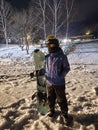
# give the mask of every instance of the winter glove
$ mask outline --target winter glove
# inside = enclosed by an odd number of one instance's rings
[[[42,69],[34,71],[35,72],[30,73],[30,77],[32,78],[36,76],[41,76],[45,74],[45,69],[42,68]]]
[[[45,74],[45,69],[42,68],[42,69],[36,71],[36,75],[39,76],[41,76]]]
[[[31,74],[30,72],[30,76],[32,79],[35,75],[33,71]]]

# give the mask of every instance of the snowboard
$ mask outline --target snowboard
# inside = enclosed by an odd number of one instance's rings
[[[39,75],[39,71],[43,68],[44,70],[45,64],[45,56],[43,52],[38,49],[35,49],[34,52],[33,56],[34,60],[35,70],[36,74],[37,86],[37,108],[38,112],[42,115],[45,115],[48,111],[47,94],[46,93],[46,79],[44,74]]]

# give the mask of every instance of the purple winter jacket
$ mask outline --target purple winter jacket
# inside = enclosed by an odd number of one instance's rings
[[[65,83],[65,77],[68,72],[69,72],[70,68],[69,63],[67,57],[60,48],[60,51],[56,53],[53,53],[46,55],[45,59],[46,57],[45,69],[46,83],[50,85],[58,86],[66,84]]]

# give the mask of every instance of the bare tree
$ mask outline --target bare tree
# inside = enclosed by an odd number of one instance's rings
[[[47,5],[50,9],[51,14],[52,12],[53,18],[52,24],[53,26],[53,31],[52,31],[55,36],[57,36],[57,34],[60,28],[64,23],[64,21],[59,24],[60,18],[62,14],[61,7],[61,1],[63,0],[53,0],[53,1],[52,5],[49,0],[47,4]]]
[[[70,1],[66,0],[51,0],[53,1],[48,0],[47,5],[49,7],[50,11],[53,16],[52,18],[54,19],[51,20],[46,16],[47,17],[49,22],[53,25],[52,33],[56,36],[58,35],[62,28],[66,26],[66,39],[68,36],[68,31],[71,17],[72,17],[71,13],[73,8],[73,5],[75,0],[68,0]],[[65,5],[64,3],[65,1]]]
[[[25,10],[20,11],[22,12],[16,12],[15,10],[12,22],[10,29],[10,32],[12,32],[11,36],[15,39],[19,39],[19,43],[21,44],[19,44],[22,49],[25,47],[26,47],[27,55],[29,52],[29,45],[32,44],[32,41],[35,37],[39,30],[40,26],[39,18],[40,12],[36,12],[36,11],[33,5],[32,6],[32,2],[31,4],[30,2],[31,6],[29,6],[29,8]],[[32,38],[31,39],[31,40],[28,39]]]
[[[36,2],[38,6],[38,9],[40,9],[42,16],[42,23],[44,24],[40,24],[43,26],[44,34],[44,41],[46,38],[46,0],[39,0]],[[40,27],[41,27],[41,26],[40,25]]]
[[[10,15],[10,7],[11,7],[5,0],[1,0],[0,3],[0,16],[1,26],[3,27],[1,27],[3,31],[6,43],[6,45],[8,45],[8,41],[7,30],[7,22],[9,21],[7,21]]]
[[[69,25],[69,19],[71,15],[71,13],[73,6],[75,0],[71,0],[70,4],[70,8],[68,5],[69,5],[68,0],[65,0],[66,4],[66,39],[68,39],[68,35]]]
[[[23,10],[22,12],[18,13],[17,12],[17,16],[15,20],[16,20],[14,28],[15,26],[18,34],[19,32],[18,37],[18,39],[21,39],[20,43],[21,42],[20,44],[19,44],[22,49],[23,49],[24,46],[26,46],[27,55],[29,52],[29,43],[27,37],[27,36],[29,32],[28,31],[28,26],[29,16],[28,12],[29,14],[28,10]],[[30,27],[30,24],[29,25]]]
[[[44,33],[44,39],[46,39],[46,35],[50,33],[55,34],[53,35],[58,36],[60,33],[62,29],[62,28],[66,26],[66,38],[68,34],[69,23],[69,19],[71,15],[70,15],[71,13],[74,1],[75,0],[72,0],[72,4],[70,1],[71,4],[69,9],[68,3],[69,5],[68,0],[66,2],[66,9],[64,5],[65,0],[50,0],[52,1],[48,0],[38,0],[34,3],[37,3],[35,4],[36,8],[36,12],[39,12],[39,17],[37,17],[38,21],[39,21],[38,26],[38,28],[36,29],[41,30],[45,30],[43,31]],[[64,12],[65,10],[65,14]]]

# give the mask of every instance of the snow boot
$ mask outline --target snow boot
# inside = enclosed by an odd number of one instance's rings
[[[73,126],[73,117],[68,115],[68,114],[62,116],[65,118],[66,125],[69,126]]]
[[[55,112],[53,109],[51,112],[50,110],[47,114],[47,116],[52,117],[54,116]]]

